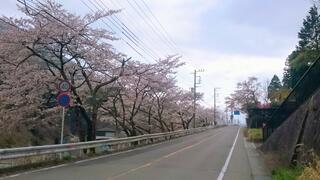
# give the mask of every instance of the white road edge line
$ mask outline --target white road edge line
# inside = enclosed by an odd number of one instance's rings
[[[218,177],[217,180],[223,180],[223,178],[225,174],[226,171],[231,159],[232,153],[233,155],[234,148],[236,144],[241,127],[240,129],[239,127],[237,134],[235,138],[232,146],[229,153],[224,165],[220,172]]]
[[[105,158],[114,156],[122,154],[129,153],[135,151],[141,150],[158,145],[164,144],[165,143],[169,141],[165,141],[163,142],[152,144],[145,146],[132,149],[131,149],[124,151],[113,153],[96,157],[88,158],[89,159],[80,160],[73,162],[57,165],[49,167],[47,167],[35,170],[32,170],[20,173],[6,176],[0,177],[0,180],[8,178],[11,178],[23,175],[39,172],[45,171],[62,167],[66,166],[70,166],[73,165],[90,161],[92,161]]]
[[[132,152],[140,150],[142,150],[155,146],[164,144],[169,142],[171,141],[163,141],[163,142],[147,145],[145,146],[132,149],[131,149],[124,151],[113,153],[100,156],[77,161],[63,164],[58,165],[34,170],[27,171],[16,174],[0,177],[0,180],[11,178],[23,175],[40,172],[58,168],[66,166],[76,165],[77,164],[96,160],[114,156]],[[213,129],[218,131],[216,132],[218,132],[222,131],[218,129]],[[176,138],[173,139],[179,139],[180,137]],[[197,133],[196,134],[192,134],[192,135],[196,135]],[[187,136],[183,136],[181,137],[185,137]],[[205,130],[204,132],[206,132]]]
[[[146,168],[160,161],[170,157],[184,151],[194,147],[202,143],[207,140],[212,138],[222,133],[223,132],[217,131],[220,132],[213,135],[214,136],[207,137],[199,141],[198,142],[188,146],[186,146],[173,152],[166,155],[162,156],[159,158],[146,163],[142,165],[128,170],[122,173],[115,175],[111,177],[108,177],[107,180],[111,180],[118,179],[118,178],[133,172],[137,171],[141,169]]]

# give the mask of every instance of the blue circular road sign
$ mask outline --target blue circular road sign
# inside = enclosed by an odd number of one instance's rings
[[[59,105],[63,107],[66,107],[70,105],[71,98],[68,94],[64,93],[60,93],[62,94],[59,94],[57,98],[58,102]]]

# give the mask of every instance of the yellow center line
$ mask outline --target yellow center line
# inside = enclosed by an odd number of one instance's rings
[[[142,165],[135,168],[130,169],[124,172],[114,176],[108,177],[107,180],[113,180],[126,175],[133,172],[138,171],[138,170],[146,168],[164,159],[166,159],[172,156],[184,151],[192,148],[214,137],[223,132],[218,131],[216,134],[207,138],[203,139],[196,143],[188,146],[186,146],[178,150],[163,156],[159,158]]]

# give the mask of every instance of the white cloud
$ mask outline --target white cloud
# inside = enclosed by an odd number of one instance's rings
[[[199,92],[204,92],[205,94],[204,98],[205,104],[213,104],[213,88],[216,87],[222,88],[219,91],[220,95],[219,100],[220,107],[224,105],[224,98],[234,91],[236,83],[247,79],[248,77],[253,76],[258,77],[261,82],[265,82],[267,79],[271,79],[274,74],[276,74],[281,77],[282,75],[285,59],[285,57],[274,57],[254,56],[231,54],[220,54],[197,49],[189,49],[187,56],[187,65],[179,70],[178,80],[180,85],[185,88],[190,88],[193,84],[193,78],[192,73],[194,69],[199,69],[204,68],[205,72],[199,74],[202,78],[202,83],[199,88]]]
[[[169,34],[173,37],[176,42],[183,43],[192,40],[193,36],[199,32],[201,28],[200,19],[202,14],[209,10],[213,9],[218,1],[219,0],[160,0],[162,1],[156,0],[146,2],[151,5],[150,6],[154,13],[165,27]]]

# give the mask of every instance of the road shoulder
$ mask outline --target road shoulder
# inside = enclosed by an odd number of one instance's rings
[[[254,143],[252,142],[248,142],[244,137],[240,139],[242,140],[246,150],[249,163],[250,166],[252,179],[257,180],[271,180],[271,173],[269,169],[267,167],[264,161],[262,152],[258,150]]]
[[[231,157],[230,163],[228,167],[227,166],[227,170],[223,179],[226,180],[235,180],[233,179],[242,180],[252,180],[250,164],[243,139],[243,135],[242,131],[240,131],[239,136],[236,143],[233,153]]]

